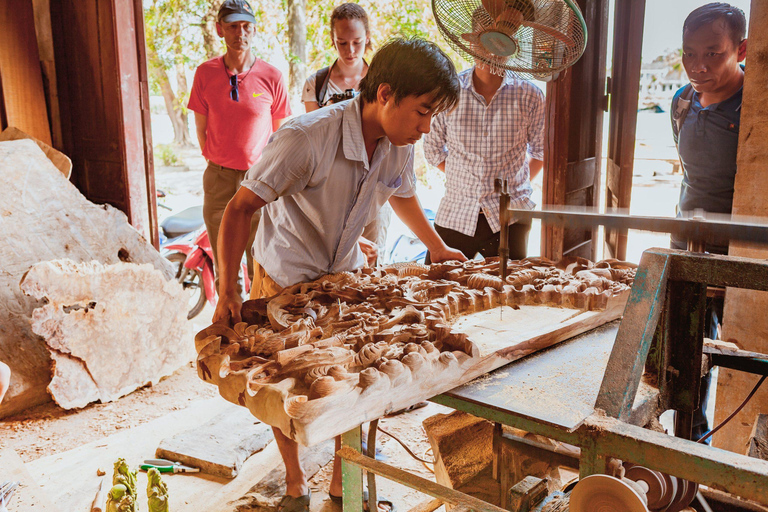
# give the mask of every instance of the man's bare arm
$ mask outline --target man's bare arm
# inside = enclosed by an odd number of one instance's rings
[[[530,159],[529,165],[530,175],[530,181],[534,180],[538,174],[542,171],[543,167],[543,160],[534,159]]]
[[[435,263],[448,260],[454,260],[465,261],[467,258],[459,251],[448,247],[441,238],[428,221],[419,202],[415,195],[407,198],[394,196],[390,197],[389,202],[395,213],[406,225],[427,247],[430,252],[431,259]]]
[[[273,119],[272,124],[273,132],[277,131],[287,120],[287,118],[282,118],[280,119]]]
[[[195,112],[195,122],[196,132],[201,151],[204,150],[207,138],[206,132],[207,126],[207,116]]]
[[[218,236],[218,243],[219,298],[213,318],[213,322],[224,321],[229,319],[233,325],[241,321],[240,311],[242,304],[242,300],[237,290],[237,280],[241,257],[246,248],[252,216],[259,209],[263,207],[266,203],[263,199],[245,187],[241,187],[226,207],[222,220]]]

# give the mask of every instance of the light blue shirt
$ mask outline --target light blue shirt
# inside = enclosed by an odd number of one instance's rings
[[[410,197],[415,194],[415,177],[413,167],[413,146],[396,147],[385,137],[380,139],[369,164],[362,134],[360,96],[290,120],[272,136],[264,150],[261,160],[248,171],[242,185],[269,203],[264,210],[252,249],[252,255],[274,281],[282,287],[313,280],[325,274],[356,270],[364,265],[365,258],[357,243],[365,226],[376,217],[380,208],[391,196]]]

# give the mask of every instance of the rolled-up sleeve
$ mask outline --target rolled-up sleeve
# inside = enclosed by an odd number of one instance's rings
[[[265,147],[260,160],[248,170],[241,186],[246,187],[265,201],[269,203],[280,197],[294,194],[305,188],[312,174],[314,167],[314,159],[312,146],[305,132],[300,128],[285,126],[272,135],[269,142]]]
[[[400,186],[393,194],[394,196],[399,197],[407,198],[415,195],[415,187],[416,179],[414,169],[414,152],[412,147],[408,158],[401,174],[401,178],[402,182]]]
[[[531,116],[528,128],[528,152],[532,159],[543,160],[544,150],[545,107],[545,101],[543,93],[537,86],[530,84],[532,91],[532,99],[533,105],[531,111]]]
[[[440,112],[433,120],[430,132],[424,137],[424,147],[425,157],[428,163],[436,167],[445,161],[448,155],[446,133],[446,112]]]

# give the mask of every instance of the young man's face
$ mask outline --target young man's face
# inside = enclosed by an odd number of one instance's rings
[[[419,96],[407,96],[401,99],[399,103],[395,102],[394,96],[390,94],[383,105],[381,119],[381,125],[390,142],[396,146],[403,146],[414,143],[420,139],[422,135],[429,133],[432,119],[435,113],[434,94],[426,94]]]
[[[728,27],[723,20],[717,20],[694,31],[686,31],[683,35],[683,53],[682,62],[693,88],[699,93],[717,93],[729,88],[738,78],[740,74],[739,62],[744,59],[746,51],[746,40],[738,45],[733,41]]]
[[[228,49],[239,52],[248,50],[251,46],[253,36],[255,32],[255,28],[254,24],[247,21],[237,21],[233,22],[219,22],[216,24],[218,36],[223,37]]]

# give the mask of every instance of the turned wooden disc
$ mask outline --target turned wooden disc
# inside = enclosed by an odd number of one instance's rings
[[[607,475],[591,475],[579,481],[572,492],[570,500],[570,512],[648,512],[643,500],[638,493],[622,481]]]

